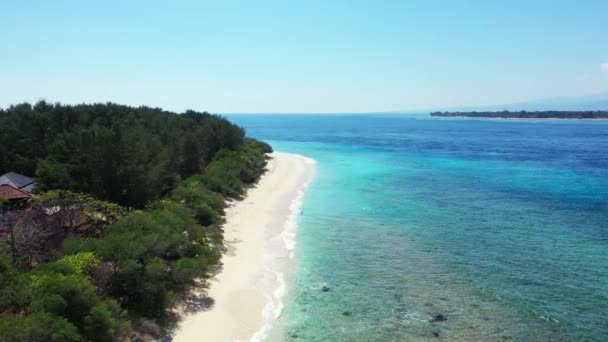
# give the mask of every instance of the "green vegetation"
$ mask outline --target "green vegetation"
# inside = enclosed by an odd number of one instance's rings
[[[219,268],[223,241],[224,210],[228,199],[239,199],[264,171],[269,145],[243,136],[245,131],[222,118],[204,113],[171,114],[158,109],[126,107],[112,104],[71,106],[51,105],[42,102],[34,106],[18,105],[0,114],[0,124],[13,138],[1,137],[0,167],[24,173],[35,172],[44,192],[38,195],[29,209],[10,212],[14,238],[0,248],[0,335],[3,341],[104,341],[128,340],[136,335],[139,323],[143,320],[165,326],[171,324],[170,310],[186,297],[191,288],[204,283]],[[48,144],[34,143],[38,139]]]
[[[57,104],[52,105],[42,101],[35,105],[23,104],[11,107],[0,113],[0,170],[14,170],[27,175],[35,175],[39,184],[39,190],[63,189],[90,194],[99,199],[131,207],[142,207],[151,200],[158,199],[168,191],[180,180],[198,172],[223,148],[237,152],[243,144],[244,130],[219,116],[191,111],[178,115],[156,108],[142,107],[136,108],[114,104],[102,104],[69,106]]]
[[[484,118],[506,118],[529,119],[604,119],[608,118],[608,111],[529,111],[502,111],[488,112],[484,111],[480,112],[472,111],[474,112],[434,112],[430,114],[431,116],[444,117],[461,117]]]
[[[198,278],[207,278],[219,261],[219,251],[209,244],[204,230],[195,220],[187,209],[175,202],[167,200],[156,203],[147,211],[136,211],[118,220],[102,239],[91,239],[76,237],[68,239],[65,243],[65,253],[77,253],[81,251],[93,251],[104,263],[105,279],[102,285],[110,296],[121,299],[121,303],[130,313],[151,318],[163,318],[165,309],[177,303],[180,294]]]
[[[2,279],[0,283],[3,298],[2,307],[3,311],[0,327],[0,335],[4,340],[13,341],[110,341],[123,338],[129,331],[130,324],[126,313],[115,300],[102,296],[92,282],[89,273],[96,263],[94,254],[84,253],[67,257],[45,265],[27,273],[19,273],[6,264],[2,264]]]

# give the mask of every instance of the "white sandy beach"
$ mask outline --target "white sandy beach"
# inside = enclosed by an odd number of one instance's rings
[[[286,286],[285,273],[292,265],[293,251],[295,235],[295,220],[299,212],[299,206],[302,196],[314,174],[314,161],[298,155],[278,153],[273,153],[268,165],[268,169],[255,188],[249,190],[246,198],[227,209],[227,221],[224,228],[228,251],[222,258],[223,267],[220,273],[212,279],[207,295],[215,301],[211,309],[185,316],[175,333],[173,340],[177,342],[196,341],[248,341],[261,339],[270,325],[280,314]]]

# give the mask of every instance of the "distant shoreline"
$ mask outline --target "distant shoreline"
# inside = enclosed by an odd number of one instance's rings
[[[434,117],[478,118],[497,119],[535,120],[604,120],[608,119],[608,111],[599,110],[597,111],[513,111],[485,111],[479,112],[475,111],[467,112],[431,112],[430,115]]]
[[[608,118],[561,118],[557,117],[545,118],[520,118],[498,117],[484,117],[462,116],[433,116],[436,117],[446,118],[469,119],[473,119],[496,120],[502,120],[525,121],[551,120],[575,121],[581,120],[582,121],[608,121]]]

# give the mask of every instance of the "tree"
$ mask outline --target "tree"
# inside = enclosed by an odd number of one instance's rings
[[[244,130],[219,116],[191,111],[178,115],[156,108],[142,107],[136,108],[108,103],[104,104],[69,106],[40,102],[33,106],[26,104],[10,107],[0,118],[0,129],[4,133],[0,137],[0,169],[10,169],[37,176],[40,191],[64,189],[91,194],[100,199],[140,208],[149,202],[159,198],[171,189],[175,182],[199,172],[214,156],[220,149],[238,150],[243,144]]]
[[[110,103],[72,106],[39,102],[34,106],[22,104],[0,111],[0,168],[36,175],[38,183],[36,200],[11,220],[14,268],[0,253],[0,336],[8,340],[71,341],[75,340],[106,341],[121,339],[129,332],[129,318],[149,318],[167,324],[168,312],[192,287],[206,281],[218,267],[223,241],[224,210],[227,198],[240,198],[264,171],[270,145],[245,137],[245,131],[220,116],[189,111],[180,115],[149,107],[129,107]]]

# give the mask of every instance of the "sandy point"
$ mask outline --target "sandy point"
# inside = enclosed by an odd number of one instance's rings
[[[194,341],[246,341],[262,339],[280,313],[287,286],[283,272],[293,266],[293,253],[295,234],[295,222],[303,195],[315,174],[315,164],[313,160],[299,155],[282,153],[273,153],[267,167],[267,171],[255,187],[249,190],[245,199],[235,203],[227,209],[224,233],[228,251],[222,258],[223,269],[210,281],[207,296],[210,307],[197,312],[185,314],[173,336],[173,341],[179,342]]]

